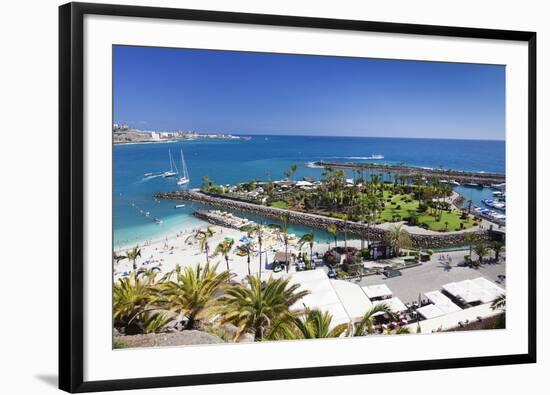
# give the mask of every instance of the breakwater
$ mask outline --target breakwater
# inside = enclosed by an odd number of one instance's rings
[[[413,178],[415,177],[438,178],[444,180],[453,180],[460,183],[472,183],[487,186],[494,184],[505,183],[505,175],[498,173],[488,173],[472,172],[447,169],[424,168],[401,165],[392,165],[372,163],[340,162],[317,161],[312,165],[327,168],[335,168],[384,172]]]
[[[371,240],[385,240],[388,231],[383,229],[365,224],[317,215],[272,207],[206,194],[198,190],[184,190],[172,192],[161,192],[154,194],[156,198],[199,202],[214,207],[238,211],[279,220],[286,216],[290,222],[326,230],[328,226],[335,225],[340,232],[347,232],[348,234]],[[449,232],[445,233],[423,234],[410,233],[410,236],[414,247],[421,248],[456,247],[468,244],[465,238],[466,232]],[[485,230],[477,230],[478,240],[486,240],[490,238],[489,232]],[[203,219],[208,220],[204,215]]]

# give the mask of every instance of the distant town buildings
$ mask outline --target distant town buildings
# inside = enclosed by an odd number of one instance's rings
[[[184,131],[180,130],[176,131],[150,131],[135,129],[130,127],[126,124],[122,123],[113,123],[113,140],[114,144],[132,143],[141,142],[164,142],[173,140],[206,139],[251,139],[248,137],[243,137],[222,133],[208,133],[204,134],[191,131]]]

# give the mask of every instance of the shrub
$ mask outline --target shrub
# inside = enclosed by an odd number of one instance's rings
[[[128,348],[129,346],[127,343],[122,340],[116,339],[113,342],[113,348],[116,349],[121,349]]]

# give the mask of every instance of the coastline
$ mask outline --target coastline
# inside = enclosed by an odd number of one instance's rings
[[[308,213],[301,212],[256,204],[228,198],[209,195],[195,189],[182,191],[157,193],[155,197],[161,199],[183,200],[199,202],[209,206],[221,208],[225,210],[234,210],[275,219],[287,216],[290,222],[308,226],[312,228],[325,229],[330,225],[334,225],[342,234],[345,229],[348,234],[373,240],[383,240],[387,231],[387,225],[379,226],[370,226],[360,223]],[[441,232],[420,230],[422,228],[411,227],[407,230],[419,229],[417,233],[411,233],[411,239],[415,248],[430,248],[460,246],[466,245],[467,241],[464,235],[469,232],[475,232],[482,241],[490,237],[488,229],[473,228],[462,231]]]

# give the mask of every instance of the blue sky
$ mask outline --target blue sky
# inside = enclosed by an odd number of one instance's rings
[[[331,136],[370,136],[424,138],[505,139],[505,66],[499,66],[297,55],[114,46],[114,121],[147,130],[192,130],[202,132],[223,132],[247,134],[289,134]]]

